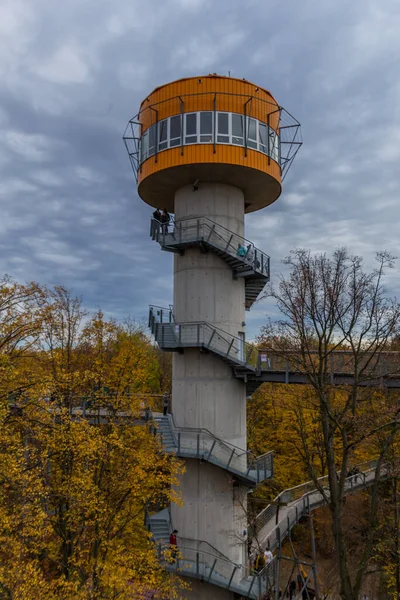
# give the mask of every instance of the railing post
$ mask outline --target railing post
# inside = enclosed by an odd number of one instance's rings
[[[233,457],[235,453],[235,449],[233,449],[233,450],[230,457],[226,467],[228,469],[232,460]]]
[[[209,582],[211,578],[213,572],[216,564],[217,562],[217,558],[215,558],[212,566],[208,577],[207,582]]]
[[[215,439],[208,454],[208,460],[210,460],[211,455],[216,444],[216,440]]]
[[[200,235],[200,221],[201,220],[197,219],[197,239],[199,239]]]
[[[230,587],[235,573],[237,569],[236,565],[233,569],[232,574],[229,581],[227,588],[229,590]]]
[[[177,452],[179,455],[181,448],[181,433],[179,430],[178,435],[178,445]]]
[[[289,362],[287,358],[286,357],[285,372],[285,383],[288,384],[289,382]]]
[[[197,457],[201,456],[200,455],[200,435],[201,434],[197,433],[197,441],[196,439],[197,445]]]
[[[229,239],[225,249],[225,251],[227,251],[231,243],[232,237],[233,239],[233,234],[232,234]]]
[[[164,331],[165,333],[165,328],[164,328],[161,323],[160,326],[161,324],[161,328],[162,336],[161,334],[162,342],[162,347],[164,347],[164,342],[165,336]]]
[[[197,343],[199,346],[200,342],[200,325],[198,322],[197,327]]]
[[[229,346],[228,350],[226,354],[226,356],[229,356],[232,346],[234,342],[234,338],[232,338],[232,340]]]
[[[197,550],[196,555],[196,573],[198,577],[199,574],[199,553]]]

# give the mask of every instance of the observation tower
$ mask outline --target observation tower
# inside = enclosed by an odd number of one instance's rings
[[[270,277],[270,257],[245,237],[244,214],[265,208],[279,197],[283,180],[301,144],[299,123],[279,105],[270,92],[247,81],[213,74],[178,80],[156,88],[142,103],[138,114],[128,123],[124,137],[142,200],[154,208],[165,209],[173,216],[168,225],[151,219],[150,234],[163,250],[174,254],[174,279],[173,308],[150,307],[149,325],[157,343],[164,350],[173,352],[172,412],[158,420],[165,450],[184,458],[187,467],[180,484],[184,504],[181,508],[174,505],[148,517],[148,523],[156,539],[167,544],[170,531],[178,529],[178,549],[183,558],[167,566],[192,579],[188,598],[205,599],[261,598],[268,579],[249,574],[246,505],[248,491],[273,474],[273,453],[257,457],[247,451],[246,428],[246,399],[262,381],[262,360],[255,347],[246,342],[245,311],[250,309]]]

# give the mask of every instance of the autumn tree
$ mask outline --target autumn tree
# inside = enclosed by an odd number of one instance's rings
[[[400,309],[397,302],[386,297],[383,281],[386,270],[393,267],[393,259],[386,253],[377,254],[377,268],[369,272],[365,270],[361,258],[350,256],[345,249],[339,249],[330,258],[324,254],[313,255],[303,250],[294,251],[284,262],[289,270],[288,276],[281,276],[279,286],[270,290],[270,294],[276,301],[283,318],[264,327],[260,342],[291,361],[293,369],[305,372],[311,392],[299,409],[300,420],[308,409],[316,411],[324,456],[324,465],[329,481],[329,489],[322,487],[318,480],[319,473],[313,455],[313,436],[299,435],[298,441],[310,477],[329,505],[343,600],[357,600],[364,575],[370,562],[376,540],[377,512],[379,485],[388,453],[397,439],[400,425],[397,393],[388,394],[376,385],[398,365],[386,365],[386,372],[382,371],[382,353],[398,333]],[[364,545],[358,568],[351,564],[351,552],[343,523],[346,477],[358,454],[367,451],[376,455],[375,483],[370,488],[368,523],[363,535]],[[332,381],[332,367],[335,350],[343,350],[341,370],[353,373],[352,381],[347,385],[335,386]]]
[[[42,288],[32,303],[37,331],[21,340],[18,351],[25,345],[29,367],[24,370],[23,379],[29,383],[10,404],[7,393],[0,407],[0,598],[43,599],[67,599],[132,598],[149,588],[160,596],[179,597],[178,581],[160,568],[157,555],[144,525],[146,505],[180,500],[173,489],[182,470],[178,461],[162,452],[161,444],[141,418],[141,395],[158,389],[159,367],[153,347],[140,328],[133,329],[105,319],[101,311],[89,318],[79,301],[61,286],[49,290]],[[82,398],[91,400],[87,412],[82,410]],[[12,329],[12,317],[7,324]],[[26,317],[29,323],[29,306]]]

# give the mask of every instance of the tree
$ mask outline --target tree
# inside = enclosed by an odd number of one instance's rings
[[[149,588],[159,595],[178,599],[180,583],[159,566],[157,554],[144,524],[146,505],[180,500],[175,489],[182,466],[176,459],[165,454],[159,441],[142,418],[141,395],[158,389],[159,369],[154,349],[140,328],[127,327],[105,319],[101,311],[89,319],[78,300],[61,286],[50,290],[42,289],[26,307],[26,321],[36,326],[21,339],[16,351],[25,358],[24,368],[16,370],[15,347],[3,345],[2,363],[12,357],[13,383],[20,391],[10,404],[5,393],[0,408],[0,598],[27,600],[33,598],[90,600],[136,597]],[[14,318],[12,314],[6,323],[12,331]],[[28,384],[20,390],[19,376]],[[19,311],[13,328],[19,328]]]
[[[397,394],[385,393],[384,388],[377,388],[376,381],[383,381],[383,376],[391,374],[392,365],[386,365],[386,372],[382,372],[382,353],[398,333],[400,309],[397,301],[386,298],[383,282],[386,269],[393,267],[393,258],[386,253],[377,254],[377,268],[370,272],[365,271],[361,257],[351,257],[345,249],[339,249],[331,258],[323,254],[312,255],[305,250],[295,250],[284,262],[290,269],[289,276],[281,276],[278,288],[269,290],[284,318],[264,327],[260,341],[291,361],[294,368],[306,374],[312,393],[300,409],[299,417],[308,408],[317,411],[326,471],[329,479],[328,492],[318,481],[319,472],[314,463],[312,438],[300,434],[301,449],[310,477],[329,505],[341,584],[341,597],[345,600],[358,600],[363,576],[373,553],[374,544],[376,540],[377,506],[382,469],[389,451],[398,437],[400,421]],[[343,522],[343,508],[345,500],[345,482],[350,466],[357,462],[357,455],[364,453],[376,452],[375,484],[371,487],[368,518],[368,526],[365,531],[363,553],[357,570],[350,567],[350,554]],[[347,350],[342,355],[342,370],[353,372],[353,383],[339,387],[331,385],[331,368],[335,350]]]

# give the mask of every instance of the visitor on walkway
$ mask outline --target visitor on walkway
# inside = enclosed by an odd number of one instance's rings
[[[246,255],[246,248],[239,243],[238,246],[237,252],[237,256],[241,257],[245,257]]]
[[[256,573],[258,573],[264,568],[265,564],[265,558],[263,554],[258,552],[255,565],[255,569]]]
[[[178,553],[177,538],[178,530],[174,529],[172,533],[170,535],[170,539],[171,559],[175,562]]]
[[[154,236],[158,241],[158,235],[160,231],[161,223],[161,211],[157,208],[153,213],[153,219],[154,219],[152,223],[152,236]]]
[[[303,578],[301,573],[299,572],[297,576],[298,589],[299,593],[302,589],[303,585]]]
[[[160,218],[162,226],[162,230],[164,235],[168,233],[168,225],[170,221],[170,217],[171,218],[167,210],[167,209],[164,208]]]
[[[269,550],[268,546],[264,552],[264,555],[266,564],[269,564],[273,559],[273,555],[270,549]]]
[[[161,211],[157,208],[153,213],[153,218],[158,221],[161,222],[161,215],[162,217]]]
[[[295,597],[296,591],[296,582],[293,580],[291,580],[289,586],[289,599],[291,600]]]
[[[166,416],[170,411],[170,397],[168,393],[166,391],[163,396],[163,415]]]

